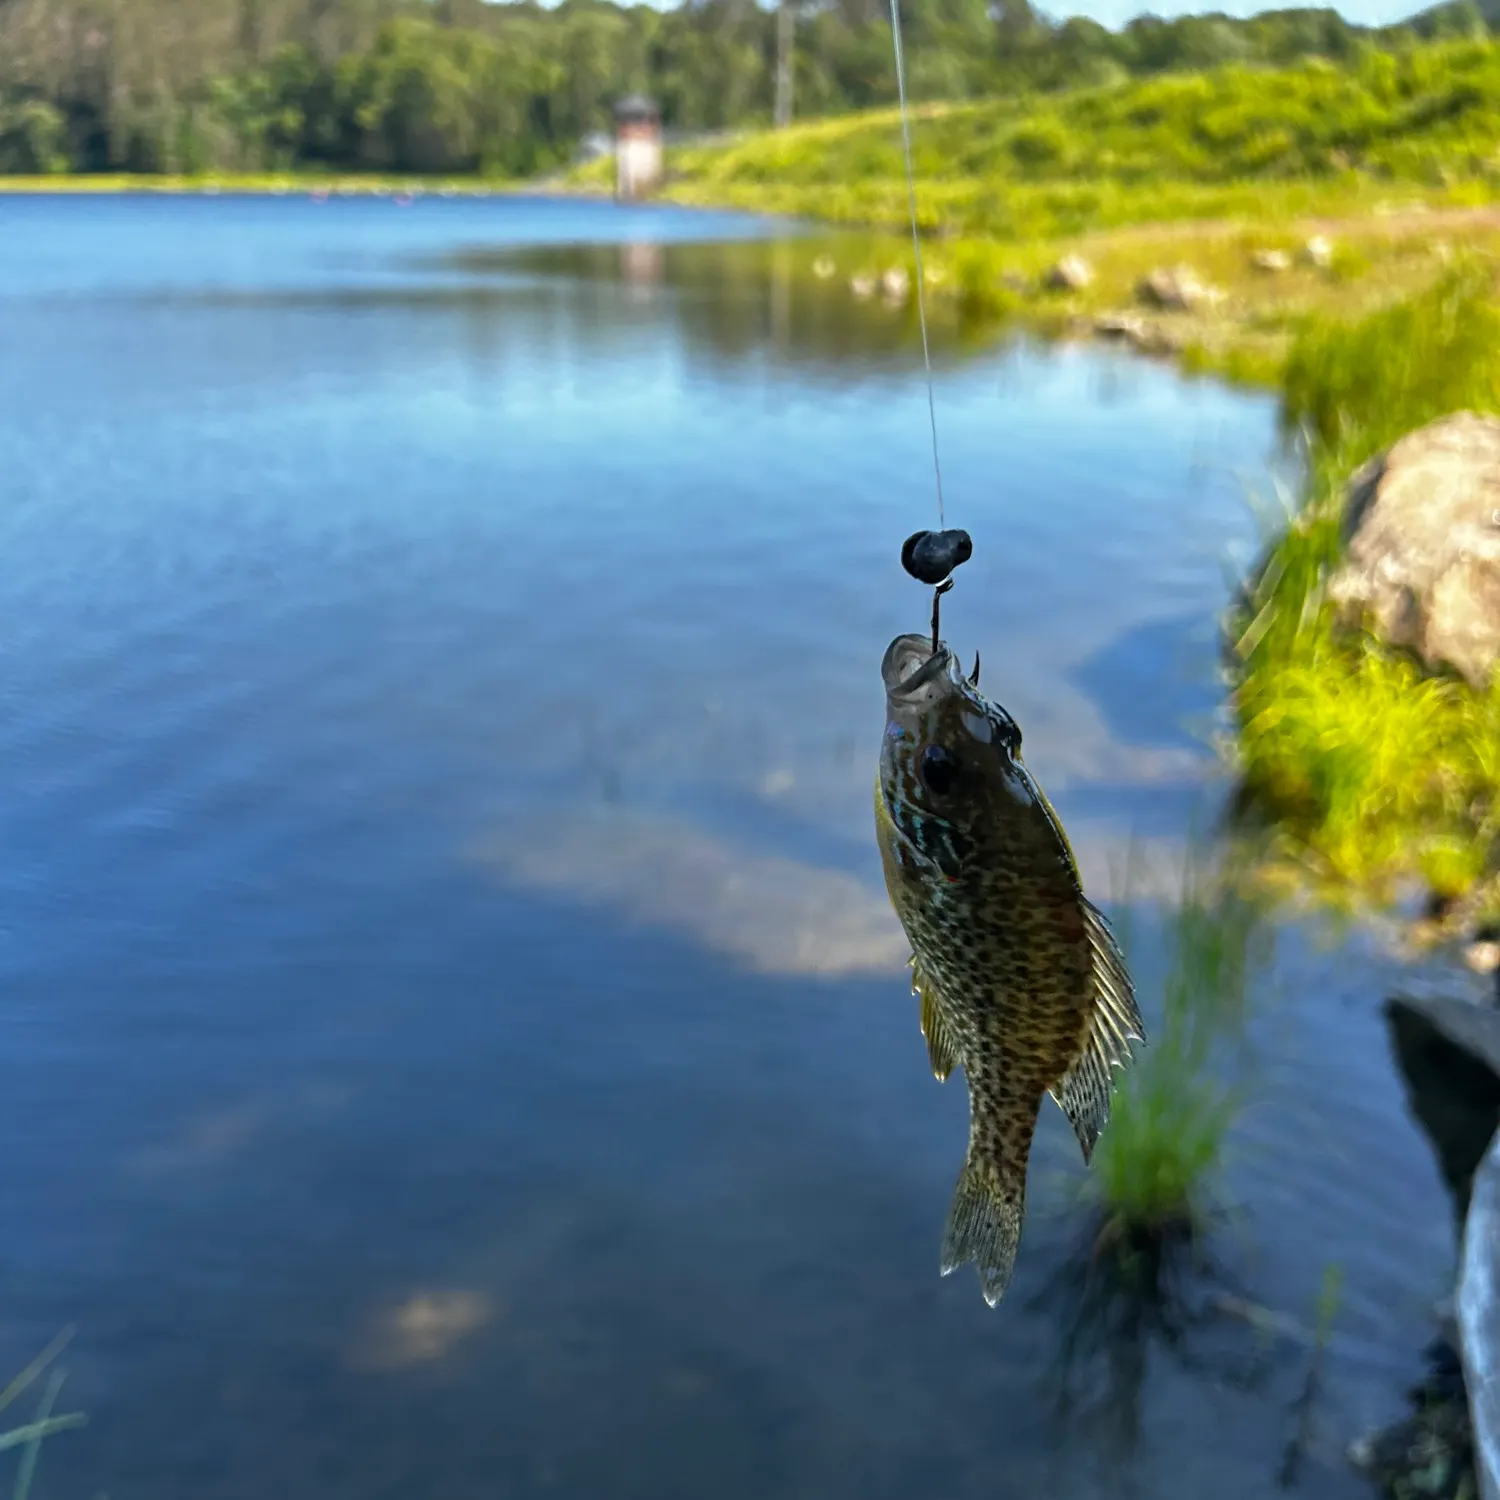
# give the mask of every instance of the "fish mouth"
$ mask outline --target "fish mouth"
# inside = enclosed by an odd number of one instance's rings
[[[911,701],[926,694],[924,690],[936,685],[938,679],[946,675],[956,683],[961,678],[956,659],[945,643],[940,643],[935,651],[930,637],[918,634],[906,634],[893,639],[882,662],[882,676],[888,695],[893,699]]]

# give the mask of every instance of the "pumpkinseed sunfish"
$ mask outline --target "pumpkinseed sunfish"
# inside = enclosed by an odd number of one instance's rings
[[[1023,1224],[1028,1160],[1042,1097],[1049,1092],[1072,1124],[1086,1164],[1109,1116],[1113,1067],[1125,1067],[1144,1031],[1123,955],[1102,913],[1084,895],[1078,868],[1059,818],[1020,760],[1021,730],[1006,710],[985,698],[950,651],[922,635],[902,635],[891,643],[882,662],[887,718],[875,795],[877,833],[889,896],[912,947],[913,986],[933,1073],[941,1082],[958,1066],[966,1076],[970,1103],[970,1140],[941,1243],[941,1274],[975,1260],[986,1303],[996,1306],[1011,1279]]]

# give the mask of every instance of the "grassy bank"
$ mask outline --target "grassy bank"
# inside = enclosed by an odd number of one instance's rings
[[[912,124],[917,210],[933,302],[975,315],[1016,317],[1045,328],[1107,326],[1144,347],[1176,352],[1198,367],[1274,384],[1297,332],[1311,316],[1349,316],[1418,291],[1433,280],[1456,248],[1500,248],[1500,44],[1478,41],[1419,47],[1400,55],[1371,51],[1340,68],[1318,60],[1280,69],[1234,66],[1051,94],[919,109]],[[663,196],[677,203],[776,212],[869,232],[862,246],[833,268],[846,289],[895,266],[913,270],[898,115],[887,110],[743,136],[730,143],[673,152]],[[1186,263],[1214,295],[1175,312],[1141,307],[1140,282],[1155,270]],[[1066,255],[1080,255],[1093,273],[1087,284],[1059,294],[1048,286],[1047,272]],[[606,188],[612,164],[598,161],[565,179],[580,190]],[[1313,235],[1329,239],[1332,253],[1319,265],[1300,253]]]
[[[926,233],[1010,240],[1054,238],[1139,223],[1355,210],[1399,187],[1469,202],[1491,200],[1500,186],[1500,46],[1486,41],[1416,48],[1403,55],[1371,52],[1340,68],[1320,60],[1280,69],[1233,66],[1070,91],[916,110],[912,135],[919,224]],[[904,230],[909,216],[897,115],[888,109],[673,154],[673,196],[741,202],[874,229]]]
[[[1288,358],[1284,380],[1286,414],[1306,427],[1310,443],[1310,479],[1303,505],[1274,543],[1235,615],[1240,762],[1256,811],[1270,813],[1271,870],[1299,880],[1311,873],[1327,891],[1386,901],[1413,879],[1443,899],[1474,898],[1473,920],[1493,906],[1487,886],[1500,819],[1500,681],[1479,691],[1452,677],[1426,677],[1409,657],[1338,626],[1323,591],[1339,555],[1345,483],[1355,468],[1409,430],[1458,409],[1500,413],[1500,294],[1493,260],[1474,258],[1447,273],[1425,293],[1349,323],[1321,322],[1304,330]]]

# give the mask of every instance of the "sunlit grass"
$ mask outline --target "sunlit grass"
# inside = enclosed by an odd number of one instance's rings
[[[1329,883],[1349,899],[1389,901],[1403,882],[1418,879],[1441,898],[1460,898],[1490,874],[1500,810],[1500,682],[1479,690],[1451,676],[1426,674],[1413,658],[1338,623],[1324,595],[1329,575],[1340,559],[1345,485],[1354,468],[1404,433],[1459,409],[1500,412],[1500,313],[1490,268],[1472,265],[1455,270],[1425,294],[1348,324],[1317,322],[1305,329],[1286,364],[1286,410],[1309,434],[1310,476],[1306,501],[1274,543],[1231,620],[1239,662],[1235,701],[1240,729],[1238,753],[1251,805],[1269,821],[1273,858]]]
[[[1280,386],[1288,353],[1307,321],[1354,319],[1422,293],[1440,273],[1454,243],[1500,254],[1500,45],[1488,39],[1415,46],[1398,54],[1362,51],[1339,67],[1314,58],[1283,67],[1237,66],[917,108],[912,127],[917,225],[926,242],[929,311],[961,320],[965,335],[1014,319],[1048,335],[1094,332],[1105,318],[1132,346],[1175,358],[1187,369],[1258,387]],[[893,264],[914,273],[898,114],[889,108],[740,134],[711,144],[668,149],[663,198],[682,204],[778,214],[865,233],[865,249],[840,266],[829,293],[836,296]],[[1163,313],[1140,307],[1138,285],[1147,272],[1183,262],[1221,295],[1192,311]],[[1045,273],[1062,255],[1077,252],[1095,273],[1088,286],[1060,294],[1048,290]],[[597,160],[560,174],[559,189],[603,193],[612,185],[613,161]],[[1314,233],[1332,235],[1331,259],[1304,254]],[[1266,249],[1288,256],[1284,270],[1268,272],[1254,261]]]
[[[1403,203],[1475,204],[1500,197],[1500,44],[1468,40],[1355,57],[1340,67],[1314,59],[1278,68],[1235,65],[1042,94],[1021,92],[977,102],[927,106],[914,112],[913,147],[918,224],[926,233],[1024,243],[1137,224],[1243,218],[1264,226],[1314,213],[1358,213]],[[881,109],[669,152],[669,194],[679,200],[747,207],[880,230],[907,227],[908,199],[896,111]],[[578,183],[605,182],[606,164],[593,162],[571,174]]]

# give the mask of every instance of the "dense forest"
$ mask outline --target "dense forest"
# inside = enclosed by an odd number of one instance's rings
[[[886,0],[781,0],[789,26],[755,0],[693,0],[674,10],[575,0],[550,8],[515,0],[0,0],[0,172],[278,170],[290,168],[522,174],[566,163],[587,134],[608,127],[611,103],[624,92],[644,90],[660,100],[667,129],[689,134],[771,122],[775,103],[779,36],[791,35],[791,106],[798,116],[834,114],[891,101],[895,91]],[[1145,15],[1116,33],[1086,19],[1049,20],[1024,0],[902,0],[911,89],[915,98],[983,98],[1001,91],[1041,90],[1229,62],[1286,62],[1316,55],[1340,60],[1375,49],[1403,49],[1419,38],[1485,31],[1485,17],[1470,0],[1455,0],[1396,28],[1354,26],[1331,10],[1287,10],[1241,21],[1213,14],[1168,21]]]

